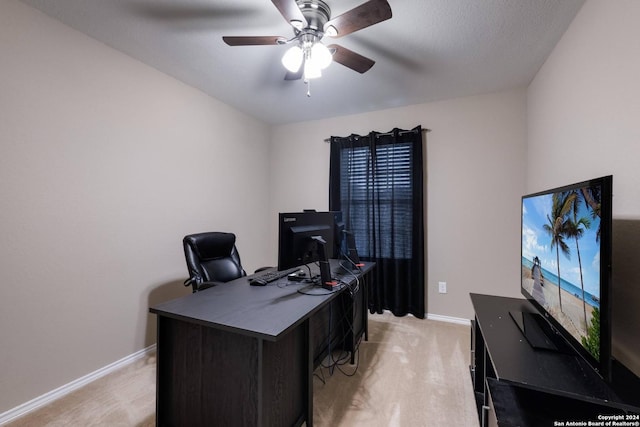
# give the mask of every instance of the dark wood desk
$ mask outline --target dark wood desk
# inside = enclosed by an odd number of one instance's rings
[[[346,287],[340,292],[322,295],[305,295],[297,292],[308,285],[281,280],[264,286],[250,286],[246,277],[152,307],[149,311],[158,315],[156,424],[160,426],[211,426],[215,425],[276,426],[300,425],[306,421],[307,426],[312,426],[313,410],[312,381],[313,369],[326,351],[322,343],[330,341],[336,326],[325,319],[339,319],[345,312],[340,309],[352,299]],[[345,316],[354,327],[344,345],[353,352],[357,340],[367,333],[367,287],[364,281],[366,274],[375,266],[367,262],[360,275],[360,288]],[[332,273],[340,273],[337,260],[332,260]],[[355,275],[345,274],[343,281],[355,283]]]

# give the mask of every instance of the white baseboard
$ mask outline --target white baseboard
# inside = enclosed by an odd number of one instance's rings
[[[0,426],[5,424],[44,406],[80,388],[89,383],[139,360],[145,357],[156,350],[156,343],[150,346],[86,375],[58,388],[44,394],[36,398],[10,410],[0,414]]]
[[[442,315],[432,314],[428,313],[430,314],[427,314],[427,319],[452,323],[460,324],[464,325],[469,326],[471,325],[471,321],[469,319],[461,318],[446,316]]]

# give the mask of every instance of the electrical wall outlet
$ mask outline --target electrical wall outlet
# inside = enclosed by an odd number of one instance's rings
[[[447,284],[448,283],[440,281],[442,282],[438,282],[438,286],[439,292],[440,293],[444,294],[447,293]]]

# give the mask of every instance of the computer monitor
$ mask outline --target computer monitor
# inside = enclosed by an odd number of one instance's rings
[[[312,237],[318,236],[325,242],[323,248],[327,259],[333,258],[340,255],[340,247],[342,240],[340,231],[342,222],[342,212],[320,212],[307,210],[302,212],[286,213],[279,213],[278,270],[285,270],[309,263],[320,261],[320,253],[318,249],[319,240]]]

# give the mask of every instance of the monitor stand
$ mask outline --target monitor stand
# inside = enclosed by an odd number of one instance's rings
[[[340,261],[340,267],[344,270],[348,272],[355,273],[360,272],[362,267],[365,265],[361,263],[359,264],[354,264],[351,260],[347,259],[345,259]]]
[[[555,337],[555,333],[545,318],[541,314],[521,311],[509,311],[509,313],[512,318],[521,331],[523,335],[531,346],[536,349],[541,349],[555,351],[560,351],[559,348],[551,337]]]
[[[319,258],[320,278],[321,286],[326,289],[331,290],[335,289],[338,283],[332,279],[331,271],[329,261],[326,255],[326,241],[320,236],[312,236],[311,238],[317,242],[317,249]]]
[[[353,233],[346,230],[342,230],[345,235],[345,239],[347,248],[347,252],[344,256],[345,259],[340,263],[341,267],[348,271],[355,272],[360,271],[362,266],[364,266],[361,262],[356,248],[355,237]]]

